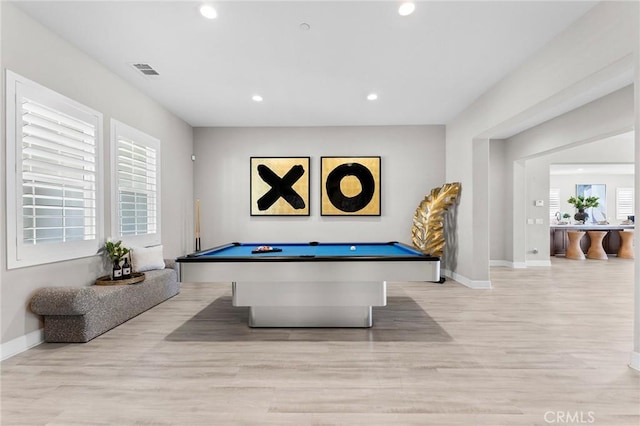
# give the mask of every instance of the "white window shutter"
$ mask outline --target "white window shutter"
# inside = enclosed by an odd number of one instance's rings
[[[7,265],[9,269],[96,255],[103,237],[102,228],[103,224],[102,139],[102,114],[56,92],[7,70],[6,75],[6,92],[7,154],[6,158],[7,206]]]
[[[96,225],[96,198],[97,194],[96,175],[96,129],[90,124],[66,115],[26,98],[21,98],[22,130],[22,190],[23,244],[38,244],[95,239],[97,234]]]
[[[634,188],[630,188],[618,187],[616,190],[616,218],[620,220],[626,220],[627,216],[634,215]]]
[[[549,216],[552,221],[556,219],[556,213],[560,211],[560,192],[559,188],[550,188],[549,193]]]
[[[115,167],[115,172],[112,180],[114,188],[114,213],[113,217],[114,227],[113,231],[115,239],[120,239],[130,245],[151,245],[160,243],[160,141],[138,130],[116,120],[112,120],[112,156]]]

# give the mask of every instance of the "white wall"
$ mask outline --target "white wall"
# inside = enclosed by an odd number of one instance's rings
[[[8,69],[103,113],[104,117],[104,157],[107,162],[105,169],[106,177],[110,171],[109,158],[109,119],[114,118],[139,129],[161,140],[162,144],[162,221],[161,228],[166,257],[172,257],[186,253],[191,248],[193,167],[191,160],[193,136],[191,127],[88,56],[30,18],[9,2],[0,2],[2,45],[1,56],[4,88],[4,71]],[[23,339],[40,329],[40,319],[28,311],[29,299],[38,288],[52,286],[84,286],[93,283],[97,277],[105,273],[101,258],[97,256],[70,261],[7,271],[6,259],[3,255],[0,261],[1,289],[1,339],[4,351],[6,342]],[[105,235],[110,236],[110,181],[106,178],[105,211]],[[5,188],[3,184],[0,193],[2,212],[6,211]],[[6,222],[2,217],[3,251],[6,243]],[[1,160],[3,181],[6,174],[4,156]],[[6,146],[4,130],[2,136],[3,154]],[[2,119],[4,128],[5,113],[3,101]]]
[[[398,241],[410,243],[413,213],[423,198],[431,189],[444,184],[444,126],[388,126],[382,127],[263,128],[194,128],[194,143],[196,156],[195,175],[195,197],[202,200],[201,236],[203,248],[234,241],[248,242],[307,241]],[[382,215],[378,217],[320,217],[320,156],[381,156]],[[311,156],[310,191],[310,217],[251,217],[249,213],[249,160],[251,156]]]
[[[532,158],[547,155],[574,147],[580,147],[592,142],[604,139],[633,129],[634,111],[634,104],[633,85],[629,85],[608,95],[546,122],[508,138],[507,151],[507,161]],[[580,156],[580,148],[571,155]],[[575,162],[580,162],[579,157]]]
[[[550,266],[549,253],[549,220],[548,216],[549,182],[549,166],[546,160],[533,160],[525,162],[525,220],[527,220],[525,227],[525,258],[526,266]],[[544,200],[544,207],[535,206],[535,200]],[[533,224],[528,223],[529,219],[533,220]]]
[[[490,260],[501,260],[506,259],[505,254],[505,248],[504,233],[499,231],[508,225],[506,221],[507,216],[505,212],[505,189],[509,183],[505,181],[505,140],[490,140],[490,158],[489,162],[490,180],[490,185],[489,196],[491,208],[490,215],[490,228],[493,232],[490,233]],[[496,266],[501,265],[496,261]]]
[[[636,370],[640,370],[640,255],[635,258],[634,285],[634,315],[633,338],[633,349],[631,353],[629,366]],[[640,48],[636,50],[635,61],[634,91],[635,97],[635,148],[634,156],[635,164],[635,193],[640,195]],[[634,239],[634,243],[635,247],[640,247],[640,232],[635,232]],[[640,211],[640,196],[635,196],[635,211]]]
[[[465,238],[458,238],[456,274],[460,280],[473,287],[485,287],[489,279],[489,260],[481,255],[490,231],[488,207],[484,190],[476,192],[476,187],[486,183],[474,181],[475,169],[487,167],[484,153],[474,158],[474,140],[496,137],[521,126],[541,114],[558,108],[584,96],[596,87],[605,86],[634,70],[633,54],[638,48],[638,4],[634,2],[601,2],[517,69],[482,96],[447,126],[446,163],[446,181],[461,181],[463,189],[459,211],[459,234]],[[478,226],[478,217],[487,217],[484,226]]]

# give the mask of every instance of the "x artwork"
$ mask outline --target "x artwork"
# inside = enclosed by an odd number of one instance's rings
[[[310,157],[251,157],[251,215],[257,216],[262,215],[309,215],[309,175]]]
[[[304,209],[306,205],[304,199],[293,189],[293,185],[304,175],[305,169],[300,165],[295,165],[281,178],[268,167],[261,163],[258,167],[258,173],[262,180],[271,186],[271,189],[257,201],[258,209],[262,211],[269,209],[281,196],[285,200],[295,209]]]

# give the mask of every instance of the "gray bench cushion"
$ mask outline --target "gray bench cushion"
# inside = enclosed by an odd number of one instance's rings
[[[67,287],[53,287],[42,289],[38,291],[31,301],[30,307],[33,312],[40,315],[81,315],[85,314],[95,307],[98,302],[98,296],[92,287],[79,288]]]
[[[45,342],[86,342],[179,293],[179,285],[175,269],[168,269],[147,271],[143,282],[131,285],[103,286],[94,286],[80,288],[66,287],[58,287],[44,288],[38,291],[31,300],[31,308],[33,312],[44,316],[45,330]]]

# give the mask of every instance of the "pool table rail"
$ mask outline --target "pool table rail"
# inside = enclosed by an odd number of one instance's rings
[[[176,262],[180,263],[220,262],[307,262],[366,261],[408,261],[412,262],[439,261],[439,257],[427,255],[408,245],[394,241],[386,243],[373,243],[369,242],[351,243],[319,243],[315,242],[305,243],[274,243],[270,244],[258,243],[241,243],[235,242],[206,249],[177,258]],[[239,255],[224,255],[223,252],[236,247],[256,247],[263,245],[268,245],[279,248],[293,247],[298,246],[305,247],[328,246],[358,247],[371,246],[393,246],[397,249],[406,251],[406,255],[395,255],[365,254],[361,255],[357,252],[348,252],[343,255],[327,254],[289,254],[288,252],[262,253]],[[211,257],[206,255],[213,252],[217,253]]]

